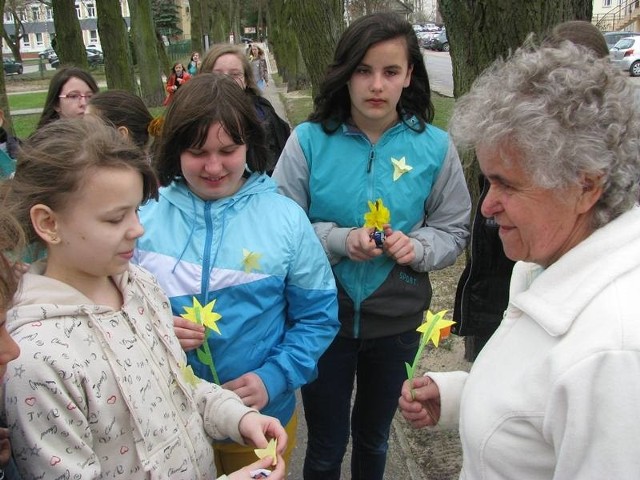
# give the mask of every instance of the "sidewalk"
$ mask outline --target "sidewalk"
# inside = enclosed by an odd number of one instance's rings
[[[396,416],[391,429],[387,459],[384,478],[391,480],[422,480],[426,478],[420,471],[410,452],[408,442],[398,422],[403,420]],[[307,432],[301,398],[298,393],[298,418],[297,441],[291,460],[287,467],[287,478],[294,480],[303,480],[302,472],[307,442],[306,436]],[[272,73],[278,73],[274,58],[263,44],[263,48],[267,54],[267,59],[269,75],[269,82],[262,95],[269,100],[280,117],[288,121],[282,96],[286,91],[286,86],[278,87],[273,80]],[[348,449],[343,461],[341,480],[350,480],[350,465],[351,457],[350,452],[351,444]]]

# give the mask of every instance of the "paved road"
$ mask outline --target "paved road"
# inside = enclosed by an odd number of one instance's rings
[[[423,55],[427,69],[431,88],[436,92],[446,96],[453,97],[453,83],[451,59],[448,52],[440,52],[429,50],[423,50]],[[636,88],[640,88],[640,77],[634,77],[628,76],[630,82],[636,86]]]

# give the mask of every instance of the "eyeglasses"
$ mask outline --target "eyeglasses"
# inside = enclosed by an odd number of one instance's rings
[[[93,93],[85,94],[85,95],[77,93],[69,93],[71,94],[63,95],[59,95],[59,98],[64,98],[68,99],[72,101],[78,101],[81,99],[89,100],[93,97]]]
[[[236,71],[231,72],[215,70],[214,69],[213,73],[220,74],[222,74],[230,77],[235,80],[243,80],[245,76],[244,72],[240,72]]]

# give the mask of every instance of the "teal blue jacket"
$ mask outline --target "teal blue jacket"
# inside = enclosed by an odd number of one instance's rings
[[[294,390],[315,378],[317,360],[334,338],[338,330],[336,289],[330,266],[319,242],[304,212],[291,200],[277,193],[275,183],[266,175],[252,174],[235,195],[215,201],[203,201],[191,192],[182,180],[161,189],[159,202],[152,201],[141,208],[140,218],[146,232],[138,241],[134,261],[154,274],[170,299],[174,315],[185,314],[185,307],[192,307],[194,296],[203,307],[213,301],[213,312],[222,316],[216,323],[220,333],[211,330],[208,343],[221,384],[249,372],[260,375],[269,395],[269,403],[261,412],[279,418],[284,425],[290,420],[295,408]],[[195,350],[187,353],[189,363],[198,377],[214,381],[210,368],[201,362]]]
[[[470,198],[458,156],[446,133],[431,125],[418,132],[418,121],[415,117],[399,123],[387,130],[374,145],[356,128],[344,124],[333,133],[327,134],[319,123],[307,122],[296,127],[285,147],[273,175],[282,193],[296,201],[307,213],[333,267],[339,294],[341,335],[356,338],[374,338],[393,335],[414,329],[420,324],[424,310],[430,306],[431,288],[427,272],[452,265],[465,247],[469,233]],[[346,254],[345,243],[349,230],[364,226],[364,214],[369,210],[367,202],[381,199],[391,213],[391,228],[408,234],[414,245],[417,259],[410,265],[400,266],[385,254],[365,262],[351,261]]]

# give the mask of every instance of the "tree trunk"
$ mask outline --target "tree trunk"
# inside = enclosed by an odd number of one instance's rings
[[[5,120],[3,125],[6,131],[13,133],[11,122],[10,110],[6,88],[5,77],[4,72],[0,77],[0,108],[4,112]],[[4,11],[5,4],[5,0],[0,0],[0,12]],[[4,37],[4,28],[3,24],[0,24],[0,32],[3,34],[0,36]],[[2,38],[0,38],[0,51],[2,51]]]
[[[292,15],[292,26],[296,34],[301,53],[311,82],[313,96],[317,93],[318,88],[332,59],[337,40],[344,29],[344,8],[343,1],[333,0],[318,0],[314,1],[298,0],[293,0],[289,2],[293,8],[290,11]]]
[[[17,62],[22,62],[20,46],[20,37],[24,29],[18,10],[18,8],[25,8],[24,4],[15,0],[11,0],[6,8],[13,15],[14,36],[12,39],[3,27],[2,32],[2,37],[8,47],[11,51],[14,58]],[[3,8],[0,12],[4,12],[4,6]]]
[[[52,6],[56,36],[56,45],[55,50],[59,58],[61,65],[73,65],[86,70],[88,66],[87,56],[77,15],[74,0],[52,0]]]
[[[141,97],[147,106],[157,106],[161,104],[165,96],[164,86],[162,81],[161,72],[156,42],[155,31],[150,0],[129,1],[133,37],[140,79]]]
[[[201,4],[208,0],[189,0],[191,16],[191,50],[193,51],[204,52],[204,48],[202,40],[203,33],[203,29],[202,8]]]
[[[138,90],[131,58],[126,23],[121,13],[120,0],[102,0],[96,3],[97,9],[97,25],[105,60],[105,73],[108,89],[122,89],[137,94]]]
[[[440,0],[440,10],[446,26],[453,72],[454,94],[456,98],[468,92],[477,76],[499,56],[507,56],[509,52],[519,47],[531,32],[542,36],[558,23],[569,20],[591,20],[593,0],[530,0],[526,2],[521,1],[489,0],[464,1],[456,0]],[[474,154],[470,153],[463,158],[466,179],[472,198],[472,203],[476,209],[480,193],[478,177],[480,170]],[[484,342],[468,341],[466,345],[466,357],[474,359]]]

